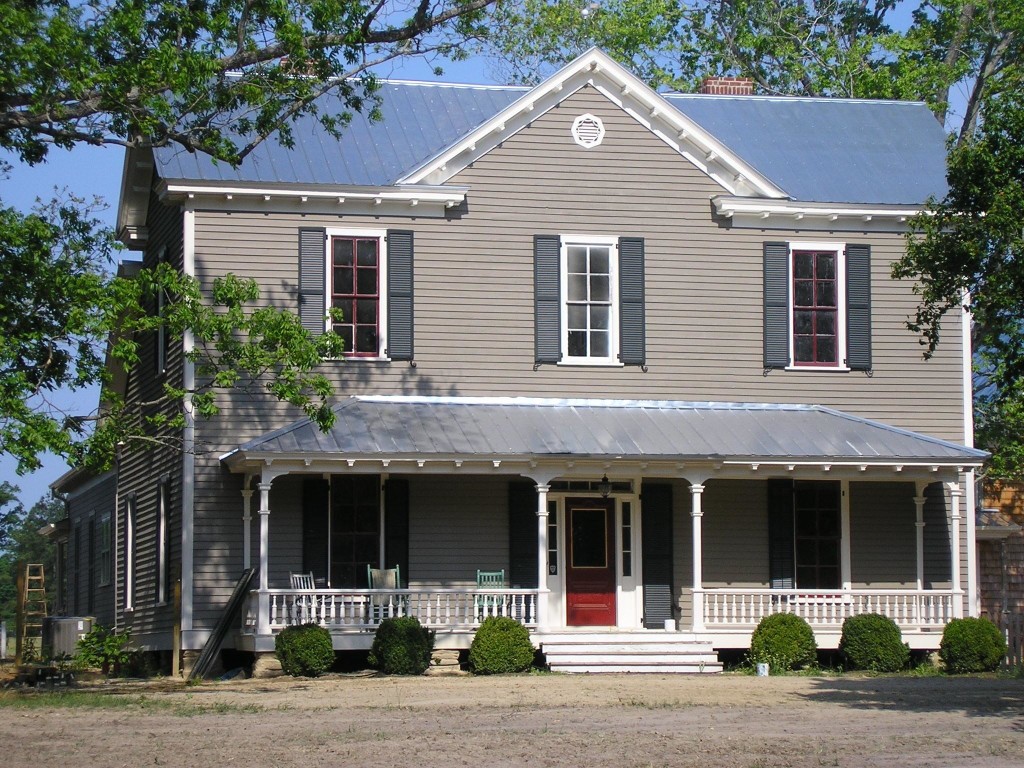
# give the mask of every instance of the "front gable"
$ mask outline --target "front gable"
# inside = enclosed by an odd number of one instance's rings
[[[729,195],[765,197],[775,199],[788,197],[785,192],[694,121],[676,109],[660,95],[601,51],[591,49],[490,119],[399,180],[403,184],[443,184],[546,114],[586,88],[594,89],[649,131],[667,146],[717,183]]]

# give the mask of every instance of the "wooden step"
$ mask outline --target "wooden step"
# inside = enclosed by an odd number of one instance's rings
[[[710,642],[696,639],[690,634],[653,631],[648,632],[594,631],[545,633],[536,638],[552,671],[579,673],[622,672],[633,673],[721,673],[722,666]]]

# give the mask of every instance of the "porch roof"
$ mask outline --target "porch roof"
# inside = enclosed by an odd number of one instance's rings
[[[335,407],[336,423],[325,433],[306,418],[243,444],[221,458],[230,465],[273,458],[356,459],[368,458],[423,461],[469,459],[503,460],[592,459],[739,463],[782,462],[825,464],[978,466],[989,456],[985,452],[817,405],[792,404],[447,397],[359,396],[348,398]]]

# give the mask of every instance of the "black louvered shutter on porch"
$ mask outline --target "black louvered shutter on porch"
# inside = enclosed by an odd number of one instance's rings
[[[549,363],[558,363],[561,359],[561,332],[560,261],[561,243],[558,235],[535,235],[534,240],[535,319],[535,360],[536,364]]]
[[[324,333],[326,325],[326,300],[325,296],[326,284],[326,231],[322,228],[301,228],[299,232],[299,314],[302,327],[314,335],[320,335]]]
[[[302,537],[303,555],[303,571],[308,572],[312,571],[317,581],[325,580],[328,575],[329,519],[329,482],[322,477],[308,477],[303,480],[303,505],[302,509],[303,525]]]
[[[538,525],[537,510],[538,498],[535,484],[530,483],[511,481],[508,488],[509,520],[509,583],[512,588],[533,589],[538,588]]]
[[[391,360],[410,361],[414,359],[413,254],[413,232],[405,230],[387,230],[387,248],[388,270],[387,281],[388,298],[387,355]]]
[[[619,287],[620,319],[619,360],[626,365],[645,365],[645,288],[644,267],[645,247],[644,238],[624,237],[619,239]]]
[[[409,527],[410,495],[408,479],[388,478],[384,488],[385,499],[384,504],[385,513],[384,528],[384,568],[392,568],[398,565],[402,585],[407,587],[409,582]]]
[[[790,364],[789,351],[789,247],[787,242],[765,242],[763,246],[764,252],[764,326],[763,333],[764,357],[763,364],[765,369],[785,368]]]
[[[871,267],[870,263],[871,247],[867,244],[848,244],[846,248],[847,294],[847,365],[851,370],[868,371],[872,369],[871,341]]]
[[[650,629],[662,629],[666,620],[674,618],[673,553],[672,487],[668,484],[644,483],[641,496],[642,512],[642,571],[644,610],[643,615],[644,627]]]
[[[786,479],[770,479],[767,483],[768,533],[769,537],[769,578],[771,589],[794,589],[794,523],[793,500],[793,481]]]

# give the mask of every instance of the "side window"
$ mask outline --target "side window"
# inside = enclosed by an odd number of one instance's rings
[[[764,369],[812,369],[836,371],[871,371],[871,281],[870,246],[865,244],[798,242],[765,242],[764,247]]]
[[[380,357],[381,321],[381,239],[377,237],[331,236],[329,242],[331,268],[329,272],[331,306],[341,312],[341,318],[333,323],[333,330],[344,339],[346,355]]]
[[[110,514],[106,513],[100,518],[99,525],[98,557],[99,583],[100,586],[106,586],[110,584],[112,579],[111,518]]]

